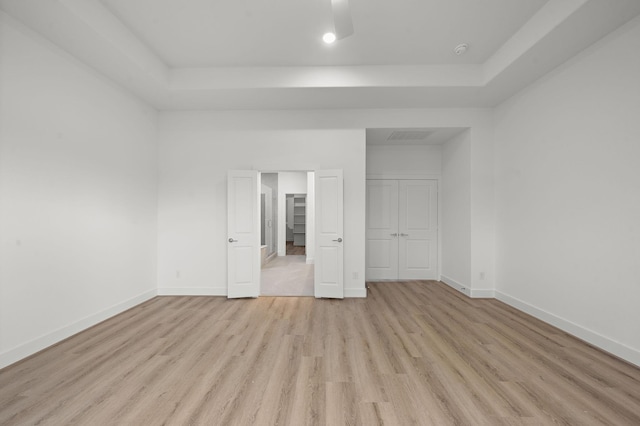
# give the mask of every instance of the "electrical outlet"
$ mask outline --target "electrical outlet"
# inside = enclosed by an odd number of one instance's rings
[[[176,278],[177,278],[179,279],[181,275],[181,271],[179,270],[177,270],[176,273]]]
[[[480,272],[479,277],[480,280],[485,280],[485,272]]]
[[[359,274],[357,273],[359,272],[354,272],[352,273],[352,277],[355,281],[355,279],[358,279]]]

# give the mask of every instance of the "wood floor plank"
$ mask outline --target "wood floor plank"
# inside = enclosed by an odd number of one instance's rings
[[[380,426],[397,424],[396,418],[397,418],[392,404],[388,402],[366,403],[361,402],[359,405],[359,416],[362,425]]]
[[[327,425],[342,425],[349,426],[362,425],[359,408],[357,402],[355,386],[353,382],[330,382],[326,382],[326,417]]]
[[[291,404],[291,411],[288,424],[295,425],[322,425],[326,424],[325,416],[326,396],[325,383],[323,369],[323,363],[321,357],[308,357],[304,356],[301,361],[299,373],[297,377]]]
[[[557,329],[496,300],[473,300],[436,281],[413,281],[402,283],[371,283],[368,299],[331,300],[293,297],[233,300],[217,297],[157,297],[0,371],[0,425],[70,424],[275,425],[640,425],[640,369],[601,351]]]

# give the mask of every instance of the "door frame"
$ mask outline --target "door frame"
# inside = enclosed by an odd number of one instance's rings
[[[442,222],[442,211],[441,176],[440,174],[414,174],[410,175],[394,174],[366,174],[366,180],[436,180],[437,196],[437,213],[438,217],[437,240],[437,255],[436,276],[439,281],[441,281],[442,261],[442,240],[441,236]],[[396,280],[369,280],[372,281],[398,281]],[[367,235],[365,235],[365,242],[367,238]],[[365,259],[365,264],[366,266],[367,259]]]
[[[266,173],[295,172],[314,173],[313,178],[313,185],[310,187],[314,189],[309,195],[309,180],[307,175],[307,195],[315,196],[315,177],[317,172],[325,169],[318,167],[313,168],[302,168],[298,169],[294,168],[270,169],[251,169],[258,173],[258,188],[261,184],[261,174]],[[261,285],[261,268],[259,268],[257,273],[258,281],[258,297],[260,297]],[[311,214],[311,219],[315,222],[315,210],[317,207],[314,199],[313,212],[307,212],[307,218],[309,218],[309,214]],[[314,245],[317,240],[317,227],[314,226],[312,242]],[[315,263],[315,257],[307,257],[307,264],[311,264]],[[261,219],[259,213],[257,219],[258,230],[260,228],[260,223]],[[258,249],[256,253],[258,263],[260,263],[260,252]],[[315,290],[315,273],[314,275],[314,292]],[[241,170],[239,169],[229,169],[227,173],[232,170]],[[228,286],[227,288],[227,299],[228,297]],[[343,254],[343,263],[344,261],[344,252]]]

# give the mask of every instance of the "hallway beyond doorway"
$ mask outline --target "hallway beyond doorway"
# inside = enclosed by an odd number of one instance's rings
[[[289,255],[276,257],[262,268],[261,273],[261,296],[314,296],[314,265],[306,263],[305,255]]]

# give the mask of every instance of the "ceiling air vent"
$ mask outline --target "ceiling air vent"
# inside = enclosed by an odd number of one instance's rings
[[[433,132],[424,130],[398,130],[392,132],[386,140],[393,141],[397,141],[420,140],[424,140]]]

